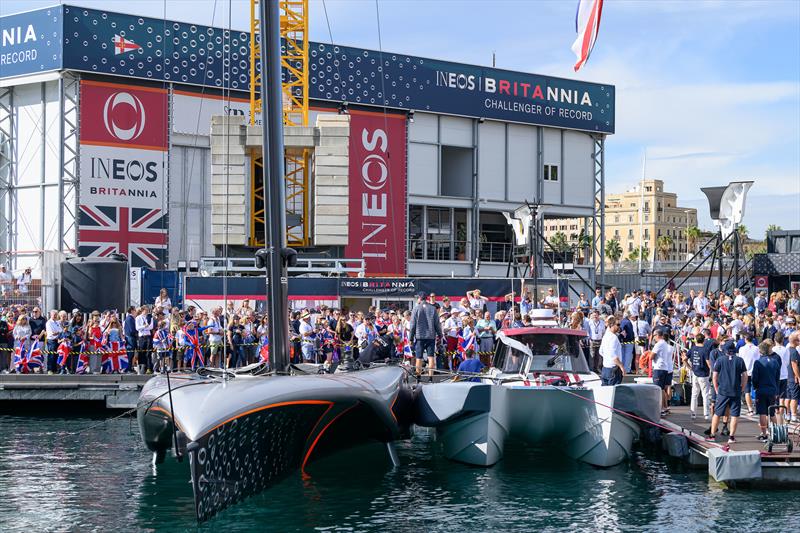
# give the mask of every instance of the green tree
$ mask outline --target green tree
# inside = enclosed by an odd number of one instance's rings
[[[606,242],[605,250],[605,254],[608,259],[613,263],[618,262],[622,254],[622,249],[618,240],[617,239],[613,239]]]
[[[567,237],[564,233],[559,231],[553,235],[549,241],[551,248],[556,252],[564,252],[568,251],[570,247],[568,241]]]
[[[738,224],[737,229],[738,233],[741,240],[746,240],[748,237],[748,228],[743,224]]]
[[[691,226],[686,231],[687,243],[689,252],[692,253],[696,252],[696,247],[701,235],[700,229],[696,226]]]
[[[641,252],[642,261],[648,261],[649,259],[650,251],[648,247],[647,246],[635,248],[628,254],[627,260],[632,261],[638,261]]]
[[[658,237],[656,245],[657,251],[660,255],[663,260],[667,260],[672,249],[674,242],[672,237],[668,235],[663,235]]]
[[[591,236],[586,233],[585,229],[581,229],[574,246],[579,257],[587,258],[591,252],[589,251],[592,245],[592,240]]]
[[[767,237],[769,232],[774,231],[782,231],[782,227],[778,225],[774,224],[771,224],[767,226],[766,231],[765,238]]]

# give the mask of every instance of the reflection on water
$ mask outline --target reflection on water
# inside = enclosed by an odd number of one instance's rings
[[[393,470],[382,445],[370,445],[331,457],[308,468],[309,479],[294,474],[270,490],[228,510],[197,528],[187,465],[170,458],[156,469],[139,440],[135,421],[122,419],[76,434],[97,420],[0,416],[0,531],[195,531],[391,531],[395,532],[546,531],[646,531],[673,529],[690,531],[730,529],[734,516],[738,530],[775,531],[791,526],[792,492],[730,491],[708,481],[707,474],[640,453],[626,465],[603,470],[572,462],[549,453],[520,446],[509,449],[505,460],[489,470],[457,464],[442,458],[432,432],[421,429],[413,439],[397,445],[402,467]]]

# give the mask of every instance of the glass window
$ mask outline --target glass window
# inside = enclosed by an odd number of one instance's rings
[[[788,250],[792,253],[796,253],[800,252],[800,236],[792,236],[791,239],[791,243],[790,250]]]
[[[424,237],[423,233],[424,221],[424,206],[410,206],[409,211],[409,258],[416,259],[424,259]]]
[[[786,253],[787,249],[786,244],[787,236],[781,236],[779,237],[774,237],[774,253]]]
[[[426,259],[431,260],[446,260],[450,258],[451,251],[450,244],[452,234],[451,211],[449,208],[441,208],[427,207],[427,226],[426,233],[427,255]]]
[[[558,181],[558,165],[544,165],[543,178],[546,181]]]
[[[481,261],[488,262],[498,262],[503,263],[508,261],[513,240],[512,230],[502,213],[486,211],[481,211],[480,216],[480,239],[479,254]]]
[[[441,146],[441,195],[454,197],[471,198],[473,194],[473,148],[468,148],[445,146]]]

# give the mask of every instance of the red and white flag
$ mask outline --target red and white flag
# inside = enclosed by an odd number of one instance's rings
[[[115,55],[117,55],[135,50],[141,48],[141,46],[117,34],[116,33],[113,40],[114,44]]]
[[[573,68],[576,72],[585,64],[589,57],[596,41],[599,30],[603,0],[579,0],[576,16],[576,29],[577,37],[572,46],[573,51],[577,57],[577,61]]]

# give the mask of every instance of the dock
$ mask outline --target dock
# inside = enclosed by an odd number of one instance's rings
[[[788,454],[785,445],[774,445],[772,452],[768,452],[764,443],[757,439],[760,429],[757,415],[747,415],[743,406],[743,415],[739,417],[735,443],[728,445],[726,437],[718,435],[716,442],[706,442],[704,431],[710,427],[710,416],[708,421],[704,420],[702,414],[702,407],[698,407],[698,417],[692,421],[689,406],[672,406],[670,415],[662,418],[661,425],[669,429],[662,429],[662,439],[670,438],[666,434],[680,434],[687,437],[688,454],[682,457],[689,465],[699,468],[708,468],[709,475],[715,480],[730,486],[791,487],[800,487],[800,424],[790,424],[789,434],[794,443],[794,451]]]
[[[70,375],[14,374],[0,375],[0,408],[13,402],[27,402],[29,406],[44,405],[49,402],[89,402],[99,408],[114,409],[135,409],[142,387],[153,375],[116,374]]]

